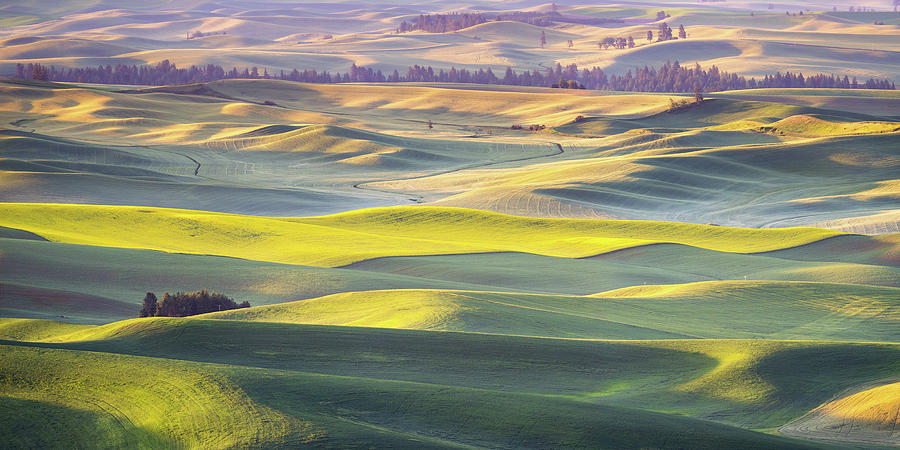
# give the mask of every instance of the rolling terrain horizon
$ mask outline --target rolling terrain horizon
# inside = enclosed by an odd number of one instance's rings
[[[469,4],[440,0],[414,5],[342,1],[315,5],[276,0],[155,0],[147,2],[70,1],[0,6],[0,434],[3,448],[712,448],[900,448],[900,91],[900,14],[897,2],[675,2],[555,3],[504,1]]]

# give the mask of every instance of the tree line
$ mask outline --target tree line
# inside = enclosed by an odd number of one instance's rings
[[[714,65],[704,70],[698,63],[691,67],[669,62],[658,68],[644,67],[628,70],[624,75],[608,74],[598,67],[580,69],[574,64],[517,72],[508,67],[503,75],[497,75],[491,68],[473,70],[452,68],[448,70],[416,65],[409,67],[403,75],[397,70],[387,74],[375,69],[352,64],[349,72],[339,73],[311,70],[270,73],[265,68],[261,74],[257,68],[226,70],[218,65],[195,66],[180,68],[166,60],[154,65],[125,65],[71,68],[18,63],[16,77],[65,82],[136,85],[161,85],[205,82],[223,79],[274,79],[312,83],[389,82],[434,82],[491,84],[545,87],[562,84],[560,80],[568,80],[587,89],[620,91],[689,93],[699,89],[704,92],[744,89],[769,88],[826,88],[895,89],[895,84],[887,79],[859,81],[854,77],[821,74],[805,76],[801,73],[778,73],[759,79],[726,72]]]
[[[451,32],[488,22],[488,20],[483,14],[467,13],[452,13],[450,14],[437,14],[419,15],[414,22],[410,22],[402,21],[397,31],[401,33],[418,30],[435,33]]]
[[[245,301],[239,304],[232,299],[222,294],[205,290],[188,293],[177,292],[174,296],[166,292],[163,297],[162,301],[159,301],[154,293],[148,291],[143,302],[143,306],[139,313],[139,317],[183,317],[219,311],[250,307],[249,302]]]

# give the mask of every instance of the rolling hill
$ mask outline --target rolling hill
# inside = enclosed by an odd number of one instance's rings
[[[760,77],[788,71],[806,87],[833,73],[851,87],[872,78],[900,83],[900,20],[887,3],[823,8],[807,0],[766,6],[747,2],[645,3],[570,6],[529,2],[466,5],[447,0],[419,4],[299,3],[280,0],[149,1],[71,0],[0,5],[0,448],[358,448],[838,449],[900,447],[900,95],[896,90],[803,88],[714,91],[741,84],[717,77]],[[253,306],[186,317],[137,317],[145,294],[216,291]],[[436,73],[504,74],[508,67],[523,86],[440,82],[361,82],[375,75]],[[33,63],[110,73],[65,83],[6,77]],[[621,87],[629,92],[550,88],[558,79],[601,79],[600,69]],[[322,80],[351,70],[364,75],[327,84],[278,81],[295,68],[317,70],[292,79]],[[482,13],[465,30],[430,14]],[[663,86],[682,93],[638,92],[675,65]],[[703,101],[682,77],[699,63]],[[124,63],[138,71],[162,63],[150,77],[122,76]],[[446,32],[399,31],[425,19]],[[687,34],[661,43],[663,23]],[[624,48],[597,46],[610,37],[634,42]],[[247,79],[224,79],[219,67],[247,73]],[[82,83],[98,79],[155,86]]]

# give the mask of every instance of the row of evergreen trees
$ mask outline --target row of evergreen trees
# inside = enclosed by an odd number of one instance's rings
[[[697,89],[707,92],[741,89],[772,88],[838,88],[895,89],[894,83],[888,80],[870,79],[861,83],[854,77],[819,74],[810,76],[791,73],[767,75],[761,80],[721,71],[715,65],[703,70],[698,63],[691,67],[669,62],[658,68],[645,67],[629,70],[623,75],[608,75],[598,67],[580,69],[574,64],[539,70],[516,72],[509,68],[500,77],[489,68],[474,70],[452,68],[448,70],[416,65],[408,68],[405,75],[396,70],[386,76],[382,71],[353,64],[348,72],[342,74],[311,70],[284,72],[271,74],[265,69],[261,74],[257,68],[239,70],[235,68],[227,71],[220,66],[212,65],[178,68],[166,60],[154,66],[119,65],[78,68],[61,68],[37,64],[17,65],[16,77],[55,81],[111,84],[158,85],[193,83],[235,78],[274,79],[314,83],[381,82],[435,82],[492,84],[549,87],[562,79],[575,81],[587,89],[648,92],[693,92]]]
[[[148,291],[144,299],[143,305],[138,317],[183,317],[219,311],[250,307],[249,302],[245,301],[239,304],[225,295],[205,290],[189,293],[178,292],[174,296],[166,292],[160,302],[154,293]]]
[[[419,15],[412,23],[404,21],[402,22],[397,30],[401,33],[418,30],[434,33],[442,33],[455,31],[488,22],[488,20],[483,14],[463,13],[453,13],[449,14],[439,14]]]

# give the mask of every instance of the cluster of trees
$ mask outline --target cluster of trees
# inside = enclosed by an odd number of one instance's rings
[[[480,13],[460,13],[420,15],[412,22],[402,21],[397,30],[400,33],[418,30],[436,33],[451,32],[494,20],[499,21],[514,21],[543,27],[550,26],[555,22],[583,24],[590,25],[601,25],[611,23],[622,23],[622,19],[615,19],[584,17],[569,15],[563,15],[554,10],[550,12],[522,11],[513,11],[488,15]]]
[[[673,31],[671,27],[669,27],[667,23],[661,23],[658,25],[657,38],[657,42],[662,42],[670,40],[676,39],[673,35]],[[678,34],[677,39],[686,39],[687,37],[686,31],[683,25],[679,25]],[[652,32],[648,31],[647,39],[652,41]]]
[[[402,21],[397,31],[401,33],[418,30],[434,33],[444,33],[459,30],[492,21],[489,17],[483,14],[465,13],[452,13],[448,14],[421,14],[412,22]],[[560,14],[556,12],[545,13],[533,11],[514,11],[494,16],[493,20],[502,20],[525,23],[542,27],[549,27],[553,22],[562,18]]]
[[[546,125],[540,124],[533,124],[528,127],[528,131],[537,132],[546,129]],[[523,126],[520,124],[515,124],[511,126],[511,129],[516,130],[522,130]]]
[[[527,12],[517,11],[513,11],[513,12],[497,15],[495,20],[502,21],[514,21],[544,27],[551,26],[553,22],[561,19],[561,15],[557,12],[546,13],[531,11]]]
[[[608,37],[599,42],[599,47],[604,50],[605,50],[611,47],[618,49],[633,48],[635,45],[633,38],[629,35],[627,38],[617,37],[616,38]]]
[[[550,86],[551,88],[574,89],[587,89],[584,85],[579,84],[576,80],[572,80],[560,79],[558,83],[555,83]]]
[[[162,301],[159,301],[154,293],[148,291],[143,302],[143,306],[138,317],[183,317],[212,312],[251,307],[249,302],[245,301],[239,304],[232,299],[222,294],[209,291],[205,290],[189,293],[180,292],[171,296],[167,291],[164,295]]]
[[[187,40],[199,38],[207,36],[220,35],[226,35],[228,31],[216,32],[207,32],[205,33],[200,31],[196,31],[192,33],[187,34]]]
[[[398,31],[400,33],[417,30],[435,33],[451,32],[488,22],[488,20],[483,14],[463,13],[453,13],[449,14],[437,14],[419,15],[415,21],[411,23],[405,21],[401,22]]]
[[[411,67],[403,74],[396,70],[386,76],[382,71],[353,64],[348,72],[341,74],[311,70],[284,72],[272,76],[266,69],[261,75],[257,68],[225,71],[221,66],[209,65],[202,67],[177,68],[166,60],[154,66],[99,66],[95,68],[61,68],[31,64],[17,66],[17,77],[68,82],[151,85],[182,84],[236,78],[264,78],[315,83],[376,82],[441,82],[493,84],[548,87],[556,84],[561,87],[560,80],[567,80],[567,87],[571,88],[575,82],[578,88],[649,92],[693,92],[696,87],[706,92],[737,89],[776,88],[780,87],[895,89],[895,84],[887,80],[870,79],[864,82],[839,76],[819,74],[806,77],[791,73],[768,75],[759,80],[721,71],[714,65],[707,69],[702,69],[699,64],[689,67],[669,62],[658,68],[643,67],[628,71],[623,75],[608,75],[598,67],[580,69],[574,64],[563,67],[559,63],[554,68],[517,72],[508,67],[502,77],[497,75],[490,68],[474,70],[452,68],[448,70],[416,65]]]

